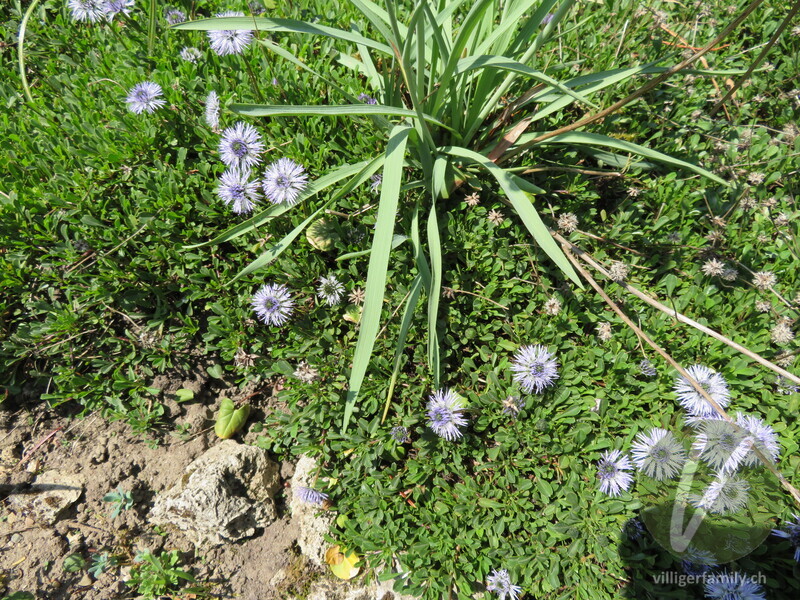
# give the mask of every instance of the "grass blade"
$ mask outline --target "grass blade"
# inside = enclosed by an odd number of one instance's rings
[[[316,180],[310,182],[298,199],[298,203],[310,198],[341,180],[353,175],[357,175],[353,181],[335,195],[334,199],[340,198],[365,181],[380,168],[382,161],[382,156],[370,161],[364,161],[353,164],[346,164]],[[191,249],[223,243],[236,238],[262,225],[271,219],[280,216],[292,208],[284,203],[270,207],[264,211],[233,227],[209,241],[191,245],[184,246],[184,249]]]
[[[378,331],[385,290],[389,256],[393,231],[396,218],[407,142],[412,128],[406,125],[397,125],[391,131],[386,148],[380,199],[367,277],[364,305],[359,336],[357,341],[349,383],[342,426],[342,434],[346,431],[367,370]]]
[[[245,104],[233,104],[230,108],[234,113],[252,117],[273,116],[333,116],[356,115],[366,116],[383,115],[389,115],[401,117],[419,117],[440,127],[450,128],[436,118],[413,110],[383,105],[377,105],[358,104],[333,106],[325,105],[267,105]]]
[[[397,378],[401,364],[402,354],[407,336],[423,285],[422,284],[422,276],[418,273],[414,279],[411,286],[401,321],[400,329],[394,355],[394,364],[381,422],[385,421],[388,412]]]
[[[543,146],[554,143],[559,144],[572,144],[607,147],[646,157],[668,165],[692,171],[727,187],[731,187],[731,184],[713,173],[693,164],[670,156],[640,145],[599,134],[583,132],[568,132],[550,138],[534,146]],[[524,134],[518,141],[519,146],[524,144],[524,138],[529,135],[534,139],[537,134]]]
[[[484,156],[466,148],[450,146],[439,148],[441,152],[464,158],[481,165],[496,179],[508,197],[515,210],[538,245],[553,261],[565,275],[571,279],[582,290],[583,285],[563,252],[555,241],[530,200],[527,194],[517,183],[518,178],[507,172]]]
[[[335,259],[338,262],[351,259],[370,254],[372,250],[371,248],[364,250],[345,254],[340,256]],[[391,250],[395,249],[408,239],[407,236],[400,234],[394,234],[392,238]]]
[[[18,38],[18,60],[19,72],[24,94],[29,104],[34,102],[27,79],[25,61],[24,43],[27,24],[31,15],[38,4],[40,0],[33,0],[23,16],[20,26]]]
[[[366,46],[382,52],[388,55],[393,55],[391,47],[356,33],[322,25],[313,24],[291,19],[276,19],[261,17],[222,17],[197,20],[173,25],[171,29],[208,31],[217,30],[239,30],[300,33],[324,36]]]

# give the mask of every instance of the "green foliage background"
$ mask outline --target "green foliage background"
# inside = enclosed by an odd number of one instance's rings
[[[173,32],[160,19],[154,54],[147,57],[145,14],[137,12],[128,27],[72,23],[62,2],[46,1],[29,22],[27,75],[36,102],[24,104],[13,48],[22,8],[12,3],[1,8],[0,138],[6,141],[0,159],[0,362],[6,401],[10,406],[45,402],[126,419],[140,432],[169,427],[158,391],[149,386],[157,373],[203,368],[232,385],[281,377],[288,411],[269,415],[260,444],[279,455],[314,454],[323,463],[323,486],[344,518],[331,535],[358,549],[369,563],[408,573],[406,589],[429,597],[467,597],[480,590],[490,570],[504,567],[532,598],[698,598],[700,587],[656,586],[653,575],[679,566],[650,540],[627,541],[620,531],[640,505],[631,494],[610,500],[597,492],[593,465],[602,450],[627,447],[638,432],[652,426],[678,428],[680,413],[671,390],[675,378],[591,292],[565,285],[562,275],[542,257],[489,181],[481,183],[479,206],[470,209],[460,195],[448,201],[440,224],[443,234],[460,243],[443,256],[445,295],[438,321],[445,383],[469,400],[469,426],[465,438],[454,445],[435,438],[425,424],[424,406],[430,393],[423,316],[414,318],[388,422],[380,423],[399,324],[398,309],[415,271],[407,243],[392,252],[382,330],[350,431],[338,433],[357,326],[343,319],[344,306],[330,308],[314,299],[317,278],[334,272],[349,290],[364,286],[368,257],[338,261],[337,256],[367,249],[375,220],[374,195],[366,184],[337,204],[335,222],[341,233],[333,251],[319,252],[301,239],[267,270],[230,282],[243,266],[300,222],[312,206],[223,245],[184,250],[212,238],[238,220],[213,194],[222,167],[216,155],[217,136],[202,122],[202,101],[212,88],[227,102],[258,102],[243,61],[258,75],[258,90],[270,103],[338,103],[342,100],[306,73],[255,50],[241,57],[215,57],[201,32]],[[668,300],[669,305],[771,359],[798,346],[775,347],[768,332],[780,317],[798,318],[797,176],[799,160],[797,66],[800,62],[800,36],[786,34],[770,56],[774,70],[760,70],[728,106],[731,121],[705,116],[715,89],[709,77],[679,77],[602,123],[599,131],[699,163],[735,184],[730,190],[688,174],[632,164],[622,168],[569,151],[525,157],[532,182],[548,191],[536,206],[552,226],[557,215],[571,210],[581,221],[571,239],[604,263],[619,259],[630,266],[632,283]],[[675,51],[675,38],[658,24],[663,10],[667,27],[699,47],[730,17],[726,7],[609,1],[576,5],[544,59],[574,74],[660,59]],[[780,469],[798,486],[798,393],[780,394],[774,377],[718,342],[682,327],[607,283],[628,314],[683,365],[703,363],[723,373],[732,388],[732,408],[759,414],[779,433],[783,450]],[[366,120],[275,118],[256,121],[272,157],[289,156],[317,177],[336,166],[374,155],[383,146]],[[515,390],[508,367],[516,348],[535,343],[547,345],[562,365],[556,388],[531,398],[516,420],[500,413],[500,402]],[[768,597],[793,599],[798,593],[798,571],[787,542],[771,538],[737,565],[748,573],[764,572]],[[729,46],[707,56],[713,69],[745,68],[782,19],[785,2],[766,2]],[[248,298],[265,280],[286,283],[300,298],[292,324],[280,330],[256,322]],[[333,41],[282,34],[273,38],[357,96],[365,87],[332,59]],[[291,16],[346,28],[355,13],[336,1],[268,8]],[[146,78],[160,83],[169,106],[151,116],[129,114],[123,102],[126,90]],[[737,265],[741,275],[734,283],[704,276],[700,267],[710,251]],[[773,271],[786,304],[751,287],[749,271]],[[320,380],[306,385],[291,375],[302,360],[319,370]],[[204,60],[195,65],[179,60],[178,51],[189,44],[204,49]],[[388,434],[395,424],[410,428],[412,443],[398,446]],[[660,374],[652,381],[637,374],[642,358],[653,360]],[[242,6],[198,1],[197,15]],[[604,344],[595,336],[598,323],[610,321],[614,337]],[[546,315],[542,305],[553,296],[564,304],[559,315]],[[486,220],[492,208],[507,213],[499,226]],[[771,300],[771,311],[757,312],[755,299]],[[553,114],[552,127],[580,115]],[[242,352],[254,357],[250,366],[234,359]],[[756,208],[742,209],[742,198],[753,198]],[[623,175],[586,174],[603,169]],[[223,127],[238,120],[227,113]]]

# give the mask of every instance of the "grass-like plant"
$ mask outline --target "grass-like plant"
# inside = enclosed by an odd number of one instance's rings
[[[520,176],[525,153],[551,153],[555,147],[570,146],[622,168],[634,155],[698,173],[725,185],[722,179],[695,165],[619,138],[563,127],[547,131],[554,117],[579,121],[574,115],[601,110],[598,93],[644,74],[661,73],[663,77],[677,70],[648,64],[581,75],[558,81],[551,73],[570,71],[563,65],[543,65],[543,49],[557,38],[558,28],[571,9],[576,0],[481,0],[470,6],[461,0],[418,1],[401,5],[389,0],[382,6],[368,0],[351,0],[368,26],[362,31],[355,23],[348,31],[292,19],[245,17],[209,19],[176,25],[177,30],[255,30],[267,33],[299,33],[332,37],[344,44],[337,61],[360,75],[376,103],[369,102],[308,66],[292,53],[264,36],[259,42],[297,67],[308,70],[342,96],[342,104],[296,106],[233,104],[230,110],[249,117],[303,116],[348,116],[369,120],[383,135],[385,150],[377,157],[343,166],[311,183],[300,197],[301,202],[331,187],[341,186],[286,236],[237,275],[237,279],[275,260],[319,214],[381,169],[382,181],[377,219],[371,249],[362,322],[351,371],[342,428],[346,429],[362,386],[380,324],[390,252],[399,240],[410,239],[417,271],[407,296],[394,358],[394,371],[387,398],[387,410],[401,361],[405,339],[422,292],[427,295],[428,359],[433,388],[442,386],[437,320],[442,287],[443,249],[459,241],[443,239],[440,224],[449,199],[460,187],[481,177],[493,180],[539,247],[577,287],[581,282],[539,215],[533,197],[546,191]],[[292,209],[283,204],[271,207],[207,243],[213,244],[233,239]],[[399,238],[395,226],[407,227]],[[693,60],[685,60],[678,67],[688,66]]]

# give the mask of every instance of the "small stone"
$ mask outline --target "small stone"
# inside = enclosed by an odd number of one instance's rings
[[[21,541],[22,541],[23,537],[20,533],[14,533],[10,538],[10,542],[13,544],[17,543]]]
[[[93,581],[87,572],[83,576],[78,583],[78,586],[83,587],[93,586]]]
[[[148,519],[155,525],[177,527],[197,546],[215,546],[253,536],[259,528],[266,527],[277,518],[274,496],[280,485],[278,464],[270,460],[265,450],[230,440],[224,440],[193,461],[173,487],[157,497]]]

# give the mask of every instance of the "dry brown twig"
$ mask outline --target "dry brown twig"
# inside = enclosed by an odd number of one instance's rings
[[[566,256],[580,274],[603,299],[616,314],[635,332],[637,336],[652,348],[674,368],[682,377],[686,379],[720,416],[729,423],[736,424],[724,410],[693,377],[662,348],[657,344],[637,325],[630,319],[608,295],[578,260],[576,256],[586,260],[579,248],[556,233],[552,234],[561,244]],[[800,491],[793,487],[772,462],[757,446],[753,445],[752,449],[762,463],[773,474],[792,497],[797,505],[800,506]],[[626,283],[616,282],[620,285],[630,288]],[[608,276],[603,268],[602,273]]]

